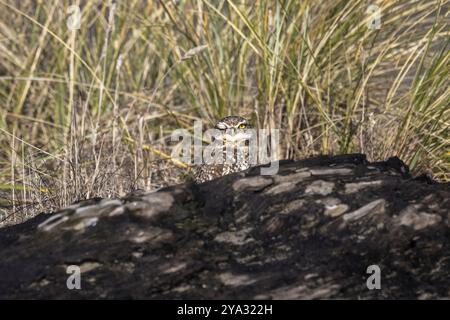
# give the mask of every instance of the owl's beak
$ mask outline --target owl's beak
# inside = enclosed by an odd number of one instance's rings
[[[248,139],[251,137],[249,134],[241,132],[238,129],[234,128],[230,128],[228,129],[227,129],[226,133],[221,136],[221,142],[222,140],[224,144],[228,142],[229,143],[231,143],[243,140]]]

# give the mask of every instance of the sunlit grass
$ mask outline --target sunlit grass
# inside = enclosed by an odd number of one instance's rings
[[[47,211],[87,197],[121,195],[135,188],[153,188],[181,181],[187,166],[170,158],[170,133],[177,128],[192,130],[193,120],[200,119],[209,127],[217,117],[236,114],[250,118],[258,128],[277,128],[281,130],[280,158],[300,158],[316,154],[363,152],[373,161],[396,155],[408,163],[415,174],[432,173],[437,180],[450,181],[449,1],[293,1],[234,1],[230,0],[148,1],[119,2],[115,7],[108,1],[80,1],[82,16],[80,29],[72,32],[67,26],[69,1],[0,0],[0,198],[9,199],[0,203],[5,216],[26,205],[27,216],[39,210]],[[369,4],[377,4],[381,11],[381,29],[370,29],[367,25],[371,17],[366,11]]]

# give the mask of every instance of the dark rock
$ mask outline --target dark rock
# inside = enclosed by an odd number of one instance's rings
[[[288,161],[281,163],[278,176],[260,176],[258,167],[198,185],[190,183],[174,186],[150,193],[141,190],[122,199],[107,199],[82,202],[51,215],[40,215],[22,224],[0,230],[0,298],[129,298],[174,299],[220,298],[224,299],[347,298],[362,299],[379,298],[406,298],[415,299],[450,298],[450,189],[448,184],[430,183],[410,178],[408,169],[399,158],[392,158],[386,162],[369,163],[363,155],[323,156],[296,162]],[[66,283],[69,276],[66,271],[69,265],[78,265],[81,271],[81,290],[68,290]],[[381,271],[381,289],[369,290],[366,284],[368,278],[367,267],[377,265]]]

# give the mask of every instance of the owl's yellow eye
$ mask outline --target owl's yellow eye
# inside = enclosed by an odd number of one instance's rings
[[[240,124],[239,127],[239,129],[243,129],[247,127],[246,126],[245,124]]]

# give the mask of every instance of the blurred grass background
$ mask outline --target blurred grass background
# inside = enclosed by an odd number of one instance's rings
[[[380,160],[395,155],[406,161],[415,174],[432,173],[435,179],[450,181],[449,37],[450,33],[449,1],[397,1],[283,0],[239,1],[235,0],[127,1],[0,0],[0,221],[20,222],[40,211],[50,211],[84,198],[118,196],[137,188],[152,189],[182,181],[187,168],[167,158],[171,151],[170,134],[176,128],[192,129],[194,119],[201,119],[205,126],[211,126],[217,118],[231,114],[249,117],[257,128],[277,128],[281,130],[280,158],[303,158],[311,155],[362,152],[371,160]],[[79,30],[70,30],[66,24],[74,12],[67,9],[74,4],[81,7],[81,21]],[[370,5],[378,5],[381,13],[381,29],[368,28],[368,23],[373,17],[367,10]]]

